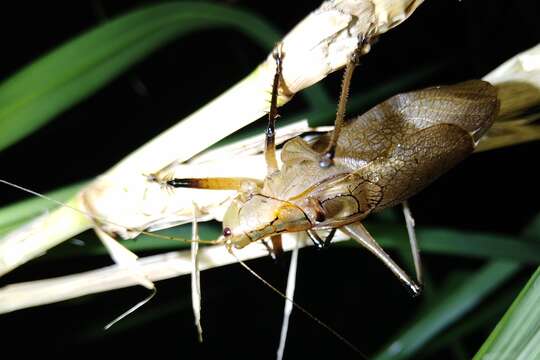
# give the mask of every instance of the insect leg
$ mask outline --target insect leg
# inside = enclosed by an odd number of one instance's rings
[[[330,244],[335,234],[336,230],[334,227],[330,232],[325,238],[323,241],[319,236],[316,231],[312,230],[307,230],[306,232],[316,247],[320,249],[327,248]]]
[[[193,202],[193,213],[192,232],[191,255],[192,268],[191,277],[192,306],[194,315],[195,325],[197,330],[199,342],[203,343],[203,338],[202,334],[203,332],[201,324],[201,298],[200,275],[198,256],[199,243],[198,242],[199,238],[198,231],[198,222],[199,210],[196,204]]]
[[[271,247],[266,239],[263,239],[262,242],[266,249],[269,253],[272,259],[275,260],[283,253],[282,240],[281,236],[279,233],[278,235],[274,235],[270,237],[270,238],[272,245]]]
[[[311,230],[307,230],[306,232],[311,241],[313,242],[316,247],[320,249],[323,248],[324,244],[323,240],[321,239],[315,231]]]
[[[338,139],[345,120],[346,103],[347,103],[352,76],[355,68],[358,62],[358,52],[355,52],[352,57],[348,62],[345,69],[342,84],[340,97],[337,110],[334,128],[330,142],[321,156],[319,163],[320,167],[326,168],[332,165]]]
[[[334,130],[328,146],[322,154],[319,162],[320,168],[326,168],[332,165],[335,151],[341,130],[345,122],[345,118],[346,106],[349,94],[350,84],[354,70],[359,62],[359,58],[368,52],[372,43],[376,41],[376,37],[366,36],[359,40],[357,48],[352,55],[346,66],[343,77],[340,97],[335,121]]]
[[[280,337],[280,341],[277,353],[277,360],[282,360],[283,358],[286,342],[287,336],[290,317],[293,309],[294,294],[295,290],[297,272],[298,256],[299,250],[298,243],[302,240],[300,236],[304,237],[303,234],[299,234],[296,245],[291,254],[291,260],[290,262],[285,295],[286,295],[286,300],[284,309],[284,313]]]
[[[273,80],[269,114],[268,115],[268,125],[265,134],[265,158],[267,165],[267,174],[269,175],[278,170],[275,149],[275,121],[279,116],[277,110],[277,102],[278,92],[282,75],[282,59],[283,55],[281,51],[279,44],[274,51],[273,56],[276,62],[276,69]]]
[[[325,248],[329,246],[336,232],[336,230],[334,227],[327,236],[324,241],[324,243],[323,245]]]
[[[244,184],[251,183],[257,185],[261,184],[259,180],[246,178],[175,178],[166,181],[166,185],[175,188],[195,188],[202,189],[225,190],[241,190]]]
[[[271,246],[269,244],[267,240],[268,239],[262,239],[261,242],[264,246],[273,260],[276,260],[276,257]]]
[[[414,218],[413,218],[407,201],[404,201],[402,204],[403,213],[405,218],[409,240],[414,263],[416,275],[417,280],[419,284],[423,284],[422,267],[420,253],[414,228],[415,226]]]
[[[421,291],[421,287],[413,281],[410,278],[390,257],[380,246],[376,241],[360,222],[357,223],[346,225],[339,229],[365,247],[376,256],[405,284],[412,294],[413,296],[417,296]]]
[[[271,236],[272,247],[273,255],[276,258],[282,254],[283,253],[282,238],[280,234],[276,234],[278,235]]]

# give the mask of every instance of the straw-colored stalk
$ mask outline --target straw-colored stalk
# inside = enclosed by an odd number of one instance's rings
[[[483,151],[540,139],[540,126],[532,123],[540,117],[538,111],[530,113],[525,110],[537,108],[540,103],[540,44],[515,56],[504,63],[483,78],[498,87],[501,106],[498,120],[484,137],[476,149],[478,151]]]
[[[99,269],[50,279],[7,285],[0,290],[0,313],[5,313],[29,307],[52,303],[87,295],[132,286],[139,283],[133,279],[131,270],[116,264]],[[145,257],[138,260],[142,272],[146,278],[153,282],[192,273],[191,249],[183,251],[175,251],[157,255]],[[227,252],[224,246],[205,246],[198,250],[199,271],[235,263],[237,259]],[[242,261],[268,256],[268,250],[261,244],[254,244],[234,253]],[[296,247],[297,242],[299,247],[308,246],[312,244],[306,241],[298,242],[297,237],[292,234],[283,234],[283,247],[285,251],[289,251]],[[338,233],[334,241],[341,241],[347,238]]]

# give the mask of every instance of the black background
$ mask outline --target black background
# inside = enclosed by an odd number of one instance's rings
[[[209,101],[249,73],[267,55],[265,51],[237,32],[219,29],[198,33],[178,40],[162,48],[92,96],[78,104],[32,135],[0,154],[1,176],[39,191],[46,191],[102,173],[136,148]],[[44,355],[60,353],[78,356],[81,351],[106,354],[107,349],[169,353],[179,358],[273,358],[278,341],[283,301],[237,265],[203,272],[205,344],[198,345],[192,321],[188,277],[159,282],[157,298],[131,317],[140,324],[127,330],[100,331],[102,326],[147,294],[142,289],[132,288],[0,316],[3,346],[24,351],[39,351]],[[415,87],[456,82],[481,77],[506,59],[536,44],[540,34],[537,18],[540,9],[537,1],[476,1],[434,0],[424,3],[409,20],[381,38],[355,75],[353,92],[362,92],[427,65],[444,64],[438,72]],[[421,300],[412,300],[400,285],[378,261],[362,251],[336,247],[328,251],[303,250],[301,254],[296,300],[369,354],[377,350],[410,319]],[[538,212],[538,175],[533,171],[537,166],[538,142],[474,155],[411,201],[418,226],[439,226],[516,235]],[[4,79],[29,62],[103,20],[152,1],[84,1],[72,2],[18,2],[1,12],[2,49],[0,59],[0,79]],[[297,313],[292,317],[286,358],[317,357],[351,358],[351,352],[312,321]],[[320,3],[316,1],[228,1],[234,6],[253,11],[268,20],[284,33]],[[1,279],[5,283],[65,274],[110,264],[109,258],[99,257],[58,263],[32,262]],[[483,261],[426,255],[425,262],[435,284],[456,269],[477,269]],[[288,254],[277,264],[268,259],[251,262],[252,266],[269,281],[284,287]],[[337,99],[341,74],[333,74],[322,82]],[[8,188],[1,188],[0,201],[4,203],[24,198],[24,194]],[[467,339],[466,348],[472,356],[488,333],[479,333]],[[302,99],[299,95],[281,111],[284,115],[306,109]],[[452,358],[451,353],[441,352],[432,358]],[[164,314],[147,321],[146,317],[160,311]]]

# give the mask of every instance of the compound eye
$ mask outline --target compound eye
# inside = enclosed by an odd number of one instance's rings
[[[231,229],[229,227],[225,227],[223,230],[223,236],[227,237],[231,235],[232,233]]]

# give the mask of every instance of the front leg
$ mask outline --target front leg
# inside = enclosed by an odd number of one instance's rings
[[[263,239],[262,242],[266,249],[269,253],[271,257],[274,261],[278,259],[278,257],[282,255],[283,254],[282,239],[280,234],[276,235],[274,235],[270,237],[270,241],[272,244],[272,246],[270,246],[267,240],[268,239]]]
[[[270,108],[268,114],[268,123],[265,135],[265,149],[264,153],[267,166],[267,174],[268,176],[278,170],[278,166],[276,158],[275,143],[275,122],[279,115],[277,111],[277,103],[278,93],[282,76],[282,59],[283,55],[279,43],[273,54],[273,56],[276,62],[276,68],[273,81],[270,104]]]
[[[322,240],[315,230],[307,230],[306,232],[314,244],[318,249],[323,249],[327,248],[330,244],[335,234],[336,230],[334,227],[325,238],[326,239]]]
[[[175,178],[165,181],[165,185],[175,188],[195,188],[200,189],[223,190],[234,190],[241,191],[251,187],[257,187],[262,184],[260,180],[248,178],[222,178],[217,177],[213,178]]]
[[[321,155],[319,162],[320,168],[327,168],[333,165],[333,160],[341,131],[345,123],[346,104],[348,99],[351,81],[354,70],[358,64],[360,57],[369,51],[371,44],[374,39],[369,37],[363,37],[359,42],[358,47],[354,52],[346,65],[343,77],[341,90],[334,127],[330,141],[328,145]]]
[[[333,160],[340,133],[345,121],[345,114],[351,81],[354,70],[357,65],[357,56],[355,52],[351,60],[347,63],[342,82],[341,92],[333,130],[330,142],[327,147],[321,155],[321,158],[319,164],[321,168],[328,168],[333,164]]]
[[[199,210],[196,204],[194,202],[193,205],[192,238],[191,247],[191,259],[192,263],[191,282],[192,307],[194,316],[195,324],[197,330],[199,342],[203,343],[203,332],[201,322],[201,295],[200,274],[198,253],[199,247],[198,220],[199,214]]]

